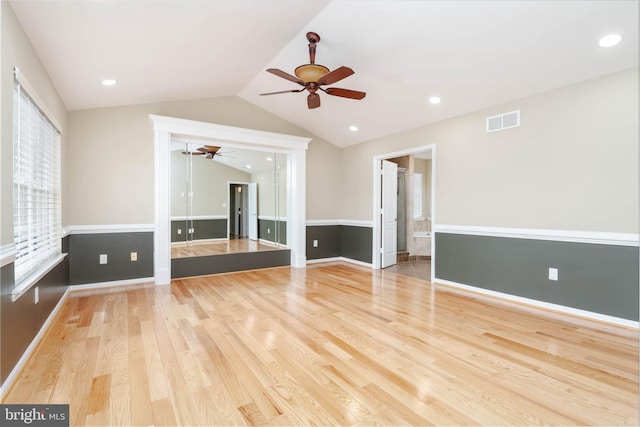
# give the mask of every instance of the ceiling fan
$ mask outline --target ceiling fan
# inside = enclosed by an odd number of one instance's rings
[[[205,145],[205,146],[198,148],[197,151],[183,151],[182,154],[189,155],[204,155],[208,159],[212,159],[216,156],[222,156],[223,154],[218,152],[222,147],[216,146]]]
[[[264,93],[259,95],[271,95],[275,94],[308,91],[307,102],[309,110],[320,107],[320,97],[317,91],[320,90],[330,95],[360,100],[366,96],[365,92],[339,88],[324,88],[320,86],[329,85],[339,81],[355,73],[351,68],[343,66],[331,71],[326,67],[315,63],[316,44],[320,41],[320,37],[317,33],[309,32],[306,35],[309,45],[310,64],[301,65],[294,70],[295,76],[278,69],[273,68],[265,70],[275,75],[303,86],[301,89]]]

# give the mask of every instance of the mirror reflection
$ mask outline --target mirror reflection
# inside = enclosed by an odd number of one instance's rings
[[[187,142],[172,142],[171,150],[171,257],[175,258],[280,249],[286,249],[287,156],[282,154],[245,150]]]

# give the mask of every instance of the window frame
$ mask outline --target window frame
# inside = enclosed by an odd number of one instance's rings
[[[13,302],[24,294],[43,277],[64,259],[66,255],[62,253],[61,196],[61,148],[62,128],[21,72],[16,66],[14,70],[13,103],[13,210],[14,252],[14,288],[11,293]],[[45,150],[38,146],[39,151],[35,154],[33,149],[34,139],[39,144],[45,143]],[[26,233],[20,234],[19,227],[26,229]],[[27,254],[24,254],[24,243],[26,238]],[[47,176],[37,175],[46,169]],[[26,119],[20,115],[24,112],[28,113]],[[40,161],[46,162],[46,167],[42,167]],[[26,199],[18,200],[26,195]]]

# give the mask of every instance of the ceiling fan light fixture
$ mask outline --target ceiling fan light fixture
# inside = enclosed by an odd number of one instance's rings
[[[328,68],[321,65],[315,64],[306,64],[300,66],[296,68],[294,72],[297,77],[306,83],[311,82],[318,82],[319,79],[330,71]]]

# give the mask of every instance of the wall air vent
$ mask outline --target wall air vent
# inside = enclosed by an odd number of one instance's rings
[[[520,110],[510,112],[486,118],[486,133],[493,132],[520,126]]]

